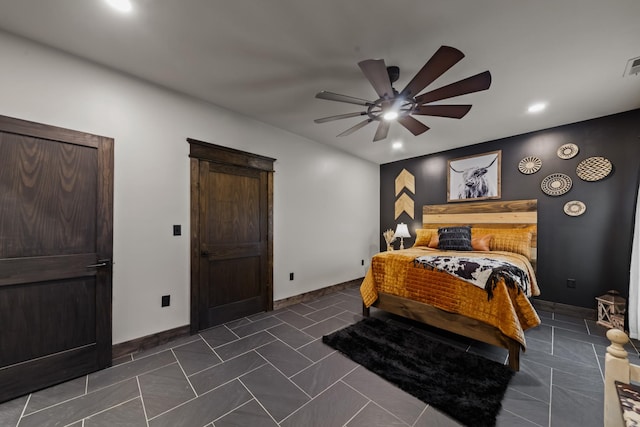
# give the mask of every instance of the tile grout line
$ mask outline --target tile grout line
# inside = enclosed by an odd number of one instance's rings
[[[290,377],[286,375],[279,369],[268,360],[265,358],[267,364],[271,366],[285,378],[288,380],[311,400],[314,398],[310,395],[303,389],[294,381],[291,378],[296,375],[308,368],[308,367],[301,370],[295,374]],[[264,358],[264,356],[260,355],[260,356]],[[311,366],[313,365],[309,365],[309,367]],[[240,378],[239,376],[238,379]]]
[[[210,393],[238,379],[240,377],[235,377],[199,395],[181,403],[165,411],[154,416],[151,420],[157,419],[162,416],[181,407],[190,403],[200,398],[205,395]],[[243,375],[252,372],[261,367],[265,365],[263,364],[243,374]]]
[[[243,336],[238,339],[241,339],[246,338],[257,334],[264,331],[266,332],[269,329],[282,325],[284,322],[278,318],[274,316],[272,317],[280,321],[281,322],[273,325],[267,326],[254,332],[247,335]]]
[[[376,403],[371,400],[371,399],[352,387],[348,384],[341,380],[340,381],[341,383],[350,388],[365,398],[367,401],[364,405],[349,418],[343,425],[347,426],[349,423],[357,417],[357,415],[364,411],[364,409],[371,403]],[[380,408],[387,412],[385,408]]]
[[[141,389],[140,381],[139,380],[139,376],[135,376],[138,388],[140,400],[142,405],[145,421],[147,427],[149,427],[149,420],[146,409],[146,404],[145,406],[144,400]]]
[[[124,382],[131,379],[136,378],[141,375],[144,375],[158,370],[178,362],[175,360],[174,361],[158,367],[148,370],[139,373],[121,380],[119,380],[105,386],[97,388],[86,394],[87,395],[103,390],[107,388]],[[66,401],[74,399],[79,397],[75,397]],[[170,350],[163,350],[164,353]],[[96,372],[102,372],[101,370]],[[175,354],[173,358],[175,359]],[[136,360],[141,360],[140,358]],[[173,356],[173,351],[172,354]],[[117,365],[120,366],[122,365]],[[54,406],[56,405],[51,405]]]
[[[24,416],[24,414],[28,405],[33,394],[29,394],[22,411],[17,423],[16,422],[16,427],[18,427]]]
[[[344,385],[353,390],[357,393],[365,398],[368,402],[359,409],[344,425],[348,425],[349,422],[355,418],[357,414],[358,414],[364,410],[366,406],[372,403],[378,407],[382,410],[390,415],[394,418],[406,425],[408,424],[387,409],[378,404],[370,398],[346,382],[345,383],[344,379],[348,374],[347,374],[338,381],[332,385],[332,386],[340,382]],[[420,417],[429,405],[424,402],[421,402],[425,404],[425,409],[423,409],[416,419],[413,424],[418,421]],[[357,366],[354,370],[358,368]],[[352,370],[350,373],[354,371]]]
[[[312,338],[312,343],[316,338],[310,335],[301,329],[293,325],[286,321],[281,319],[283,323],[274,326],[268,329],[271,329],[284,324],[290,326],[300,332]],[[302,348],[302,347],[307,345],[311,343],[307,343],[305,344],[304,344],[297,348]],[[293,349],[297,351],[297,349],[292,347],[293,346],[288,346]],[[308,326],[312,326],[314,325],[310,325]]]
[[[222,358],[217,353],[215,350],[201,334],[200,333],[198,334],[200,337],[204,342],[211,350],[214,354],[215,355],[222,361]]]
[[[276,337],[276,341],[280,341],[281,342],[290,349],[291,349],[299,354],[308,360],[312,363],[314,361],[305,355],[298,352],[297,349],[291,346],[287,343],[278,337]],[[265,344],[257,348],[259,348],[263,347],[270,344],[272,343],[267,343],[269,344]],[[315,339],[314,338],[311,342],[315,341]],[[291,375],[291,376],[295,375],[295,374]],[[302,345],[300,348],[303,347]],[[298,372],[295,373],[297,374]]]
[[[66,425],[65,427],[71,426],[79,421],[81,421],[84,426],[84,424],[85,420],[106,412],[123,405],[133,401],[139,398],[141,398],[141,396],[137,396],[122,402],[118,403],[106,408],[100,410],[92,414],[77,421],[74,421]]]
[[[252,392],[245,384],[240,377],[235,378],[240,382],[240,384],[243,386],[256,402],[274,422],[275,424],[280,425],[277,421],[273,416],[262,403]],[[227,413],[230,413],[236,410],[237,408],[233,409]],[[250,402],[246,402],[245,404],[239,406],[238,408],[247,404]],[[221,417],[216,418],[220,420]],[[242,374],[245,375],[247,374]]]
[[[412,425],[412,427],[416,427],[416,424],[421,418],[425,413],[427,410],[431,405],[429,404],[425,404],[425,407],[418,416],[416,420]]]
[[[518,418],[526,421],[534,425],[542,427],[544,427],[539,424],[528,419],[512,411],[503,408],[504,411],[509,413]]]
[[[339,382],[343,382],[342,379],[343,378],[354,370],[359,366],[357,366],[354,368],[346,374],[336,381],[327,387],[315,396],[310,399],[312,400],[310,400],[299,407],[294,411],[282,420],[280,424],[298,412],[304,408],[312,402],[317,398],[325,393],[333,386]],[[369,399],[368,396],[367,399]]]
[[[257,335],[263,332],[268,334],[275,339],[277,339],[277,337],[276,337],[265,329],[263,329],[249,335],[239,338],[238,339],[221,345],[215,348],[219,348],[227,346],[236,343],[241,340]],[[242,353],[242,354],[246,353],[255,349],[256,348],[254,348]],[[221,360],[225,361],[225,360],[221,358]]]
[[[60,401],[32,412],[26,415],[27,417],[35,414],[72,401],[78,399],[82,398],[89,395],[89,394],[94,393],[127,381],[132,379],[135,377],[130,377],[123,380],[121,380],[107,386],[94,390],[90,393],[89,392],[76,396],[71,397],[65,400]],[[87,376],[87,384],[88,382],[88,374]],[[118,406],[117,404],[113,407]],[[30,400],[31,394],[29,398]],[[26,404],[25,407],[26,410]]]
[[[260,354],[256,352],[256,348],[254,348],[229,358],[225,360],[225,359],[220,358],[221,362],[211,366],[205,368],[199,371],[195,372],[188,376],[190,376],[191,377],[202,373],[208,370],[218,367],[223,364],[230,361],[238,358],[247,354],[251,352],[255,352],[260,357],[264,360],[266,359],[260,355]],[[275,341],[276,339],[274,336],[274,340],[264,344],[261,346],[267,345]]]
[[[217,418],[211,423],[204,426],[205,427],[209,427],[210,424],[213,427],[215,426],[215,421],[219,420],[225,416],[232,413],[241,408],[249,404],[252,400],[256,401],[256,402],[275,423],[275,424],[279,426],[279,423],[277,423],[271,414],[264,407],[261,403],[242,382],[238,379],[245,388],[253,398],[250,400],[244,403],[222,415]]]
[[[196,398],[199,396],[197,392],[193,386],[190,380],[188,375],[186,373],[179,360],[179,359],[175,353],[172,347],[172,350],[171,348],[172,353],[176,359],[178,366],[183,374],[189,385],[191,389],[194,393]]]
[[[592,346],[596,360],[601,376],[604,385],[604,373],[602,369],[598,355],[594,344],[592,344]]]
[[[551,423],[552,417],[552,411],[553,391],[553,374],[554,368],[551,368],[550,376],[549,397],[549,404],[548,423],[548,427],[552,427]]]
[[[88,393],[89,377],[88,373],[86,376],[85,383],[85,393],[83,394],[87,395]],[[84,427],[85,423],[85,418],[82,419],[81,427]],[[133,357],[131,354],[130,357],[133,361]]]

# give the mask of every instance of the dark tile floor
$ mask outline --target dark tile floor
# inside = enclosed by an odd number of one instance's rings
[[[421,426],[454,426],[458,424],[432,407],[401,391],[323,344],[320,337],[360,320],[361,304],[357,287],[279,310],[241,319],[147,351],[115,360],[113,367],[0,405],[0,426],[38,427],[51,426],[93,427],[101,426],[242,427]],[[604,336],[605,330],[592,321],[539,311],[543,324],[527,333],[528,348],[521,361],[521,371],[514,376],[506,394],[498,426],[601,426],[603,414],[603,359],[608,341]],[[506,351],[467,339],[439,332],[372,309],[372,315],[404,323],[409,327],[421,327],[436,338],[494,360],[506,362]],[[630,347],[632,361],[638,362],[637,351]]]

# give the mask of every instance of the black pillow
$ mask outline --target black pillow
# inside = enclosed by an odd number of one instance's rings
[[[455,227],[443,227],[438,229],[438,235],[439,241],[438,248],[444,250],[467,251],[472,251],[471,240],[471,226],[457,226]]]

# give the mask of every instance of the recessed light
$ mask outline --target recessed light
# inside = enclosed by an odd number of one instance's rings
[[[528,112],[531,113],[535,113],[543,111],[546,107],[546,103],[537,103],[530,105],[528,108]]]
[[[403,143],[400,141],[394,141],[392,144],[392,148],[397,150],[403,147]]]
[[[118,10],[122,12],[130,12],[132,9],[132,4],[130,0],[106,0],[109,5]]]

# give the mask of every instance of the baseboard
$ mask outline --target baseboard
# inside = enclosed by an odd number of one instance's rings
[[[183,326],[153,334],[117,344],[112,346],[112,358],[115,359],[129,354],[138,352],[152,348],[178,338],[190,335],[190,325]],[[364,278],[359,278],[353,280],[330,286],[294,296],[280,300],[274,301],[274,310],[280,309],[288,306],[309,301],[330,294],[346,289],[359,286]],[[532,299],[533,306],[537,309],[588,319],[596,320],[596,310],[592,309],[536,299]]]
[[[190,325],[185,325],[176,328],[160,332],[135,339],[121,343],[112,346],[112,359],[116,359],[125,355],[138,352],[158,346],[177,338],[190,335]]]
[[[177,338],[190,335],[190,325],[186,325],[176,328],[142,337],[121,343],[112,346],[112,360],[129,354],[146,350],[165,343]],[[360,285],[364,278],[359,278],[353,280],[283,299],[274,302],[274,310],[299,303],[309,301],[322,296]]]
[[[292,305],[312,300],[322,296],[337,292],[341,290],[358,286],[362,283],[363,277],[356,279],[319,289],[280,300],[274,301],[274,310],[280,309]]]
[[[561,303],[546,301],[534,298],[531,300],[534,307],[541,310],[553,312],[570,316],[583,318],[586,319],[596,320],[596,310],[588,308],[575,306]]]

